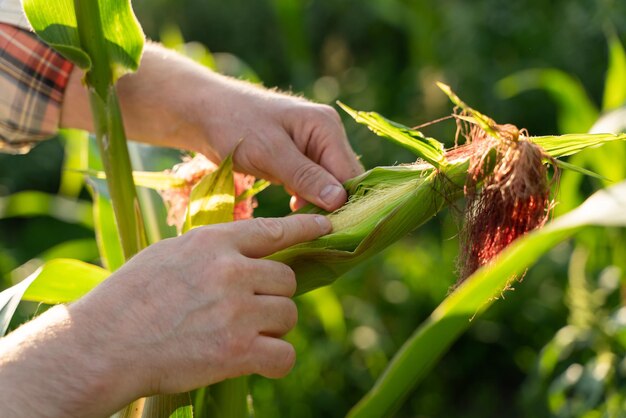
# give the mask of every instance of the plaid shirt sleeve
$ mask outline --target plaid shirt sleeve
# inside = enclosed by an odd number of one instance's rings
[[[61,106],[65,89],[74,65],[57,53],[31,33],[11,25],[0,23],[0,152],[17,153],[27,153],[37,142],[52,136],[57,132],[60,120]]]

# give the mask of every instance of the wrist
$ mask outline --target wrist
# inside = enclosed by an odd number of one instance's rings
[[[129,389],[122,380],[116,382],[116,376],[121,376],[118,361],[107,353],[107,346],[102,344],[102,338],[93,338],[90,332],[100,333],[99,323],[84,324],[85,320],[80,312],[73,310],[69,307],[61,305],[52,308],[38,318],[24,325],[0,341],[0,399],[4,396],[7,405],[14,405],[13,416],[71,417],[78,416],[98,416],[112,413],[131,400],[134,394],[128,393]]]

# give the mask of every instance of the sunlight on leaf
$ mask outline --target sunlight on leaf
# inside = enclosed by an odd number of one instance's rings
[[[199,182],[194,187],[191,192],[189,204],[187,208],[186,217],[182,232],[186,232],[196,227],[206,225],[233,221],[233,216],[235,201],[235,190],[233,170],[232,153],[221,163],[217,170],[207,175]]]
[[[26,300],[51,304],[67,303],[78,299],[98,285],[110,275],[110,272],[100,267],[76,260],[68,259],[54,259],[44,264],[38,271],[32,283],[24,293],[23,299]]]
[[[436,167],[442,167],[446,162],[444,152],[443,144],[432,138],[427,138],[420,132],[400,124],[387,119],[375,112],[371,112],[357,111],[338,101],[339,106],[343,109],[359,123],[366,125],[368,128],[378,135],[386,138],[406,148],[418,156]]]
[[[132,11],[130,0],[100,0],[90,4],[99,6],[99,13],[106,43],[106,52],[109,62],[98,62],[94,65],[110,65],[113,78],[109,81],[112,85],[118,78],[130,71],[134,71],[138,68],[143,47],[144,36],[140,26]],[[86,46],[81,44],[77,26],[75,0],[23,0],[23,7],[33,29],[41,38],[83,69],[90,71],[94,57],[87,53]]]

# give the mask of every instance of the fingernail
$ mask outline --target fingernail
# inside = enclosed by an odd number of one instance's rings
[[[328,233],[332,230],[332,225],[329,219],[324,216],[320,215],[315,215],[315,221],[317,222],[324,233]]]
[[[345,197],[345,192],[343,188],[339,186],[331,184],[324,187],[321,191],[320,198],[329,208],[333,209],[337,208],[340,204],[344,203]]]

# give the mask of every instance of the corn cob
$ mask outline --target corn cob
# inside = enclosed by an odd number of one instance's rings
[[[333,225],[333,232],[316,240],[296,245],[276,253],[267,258],[288,264],[296,273],[298,284],[297,294],[301,294],[329,284],[362,261],[381,251],[405,235],[424,224],[441,210],[463,196],[472,154],[472,143],[446,151],[442,143],[415,130],[389,120],[374,112],[360,112],[340,104],[357,122],[367,125],[372,131],[414,152],[421,160],[414,164],[388,167],[376,167],[344,184],[350,198],[348,203],[338,211],[328,214],[313,206],[304,207],[299,213],[326,213]],[[523,135],[523,131],[516,131],[519,141],[528,141],[541,147],[546,158],[562,168],[573,169],[592,176],[592,173],[553,159],[576,153],[586,148],[617,140],[626,140],[626,134],[586,134],[533,137]],[[463,112],[458,118],[478,127],[488,136],[495,138],[494,149],[499,140],[510,134],[510,125],[498,125],[490,118],[467,106],[445,85],[439,86]],[[482,178],[488,176],[496,163],[495,158],[486,158],[481,171]],[[481,179],[474,179],[475,186],[479,188]],[[507,127],[506,132],[500,127]]]

